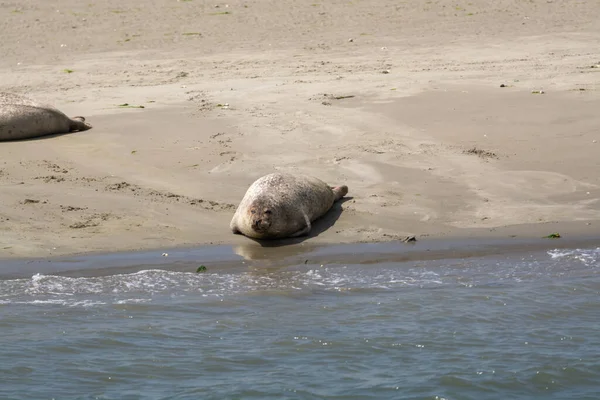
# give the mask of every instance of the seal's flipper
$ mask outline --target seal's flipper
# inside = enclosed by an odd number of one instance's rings
[[[79,131],[84,131],[92,128],[92,126],[85,122],[85,118],[81,116],[77,116],[70,119],[70,132]]]
[[[290,235],[291,238],[303,236],[307,235],[310,231],[311,230],[311,226],[310,225],[295,233]]]
[[[332,190],[335,195],[335,201],[337,201],[344,197],[348,192],[348,187],[345,185],[341,185],[343,186],[333,187],[332,186]]]
[[[289,236],[292,237],[298,237],[306,235],[310,232],[311,228],[311,223],[309,218],[307,214],[305,212],[304,215],[303,214],[306,223],[306,227],[299,231]]]
[[[235,221],[235,217],[231,222],[230,224],[230,228],[233,234],[241,234],[241,232],[237,227],[237,226],[234,221]]]

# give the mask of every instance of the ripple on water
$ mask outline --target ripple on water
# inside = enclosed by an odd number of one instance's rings
[[[0,398],[82,397],[97,398],[288,398],[292,399],[341,398],[497,399],[502,398],[594,398],[598,388],[600,341],[596,332],[600,313],[599,249],[539,253],[507,259],[485,258],[362,265],[303,265],[266,271],[254,270],[238,273],[212,271],[200,274],[156,269],[110,276],[78,278],[36,274],[29,279],[0,280],[0,381]]]

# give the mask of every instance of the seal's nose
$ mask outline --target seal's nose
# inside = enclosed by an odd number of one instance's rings
[[[260,228],[262,221],[261,219],[256,219],[254,222],[253,228],[254,227],[256,229]]]

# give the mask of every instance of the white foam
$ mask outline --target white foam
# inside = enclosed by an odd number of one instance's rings
[[[570,250],[560,249],[556,249],[548,251],[547,254],[553,259],[566,259],[577,260],[587,266],[600,266],[600,247],[594,249],[576,249]]]
[[[157,269],[142,270],[134,273],[95,277],[71,277],[37,274],[27,279],[0,280],[0,304],[56,305],[86,307],[120,304],[151,303],[157,298],[175,301],[179,298],[193,296],[204,298],[219,297],[253,292],[284,291],[344,291],[357,289],[385,290],[415,287],[435,287],[443,285],[459,285],[465,287],[490,284],[517,283],[541,277],[563,276],[574,271],[600,265],[600,248],[584,250],[552,250],[548,252],[550,259],[542,260],[537,256],[518,261],[491,259],[468,259],[450,262],[440,261],[424,261],[410,267],[405,264],[385,263],[374,265],[329,265],[308,267],[298,266],[271,271],[249,270],[243,273],[208,273],[180,272]]]
[[[255,291],[282,290],[309,290],[313,289],[338,291],[358,288],[363,289],[387,289],[395,287],[443,283],[437,273],[420,269],[400,272],[393,265],[379,268],[327,266],[305,270],[282,270],[264,273],[251,272],[234,274],[200,274],[188,272],[178,272],[156,269],[139,271],[134,273],[97,277],[70,277],[36,274],[29,279],[20,279],[0,281],[0,304],[40,304],[90,307],[95,305],[139,303],[151,302],[153,295],[167,295],[173,297],[195,294],[205,297],[215,297]]]
[[[103,305],[107,302],[99,301],[87,300],[75,301],[71,301],[68,299],[47,299],[43,300],[37,299],[31,300],[0,300],[0,304],[16,304],[39,305],[55,305],[75,307],[89,307],[99,305]]]
[[[557,258],[561,258],[569,255],[573,253],[573,251],[563,251],[556,249],[546,252],[554,259]]]
[[[151,302],[151,299],[149,298],[134,298],[130,299],[117,300],[115,303],[116,304],[132,304],[147,303]]]

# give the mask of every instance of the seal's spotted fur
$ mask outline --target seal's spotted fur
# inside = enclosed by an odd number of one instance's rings
[[[57,109],[50,105],[42,104],[25,97],[10,93],[0,92],[0,141],[19,140],[54,134],[65,133],[76,131],[82,131],[92,128],[89,124],[85,123],[85,118],[81,117],[70,118]]]
[[[302,236],[310,232],[312,222],[323,215],[332,207],[333,203],[347,194],[348,190],[347,186],[331,187],[320,180],[313,177],[280,173],[273,173],[260,178],[251,185],[243,198],[232,219],[230,226],[233,232],[242,234],[257,239],[271,239]]]

